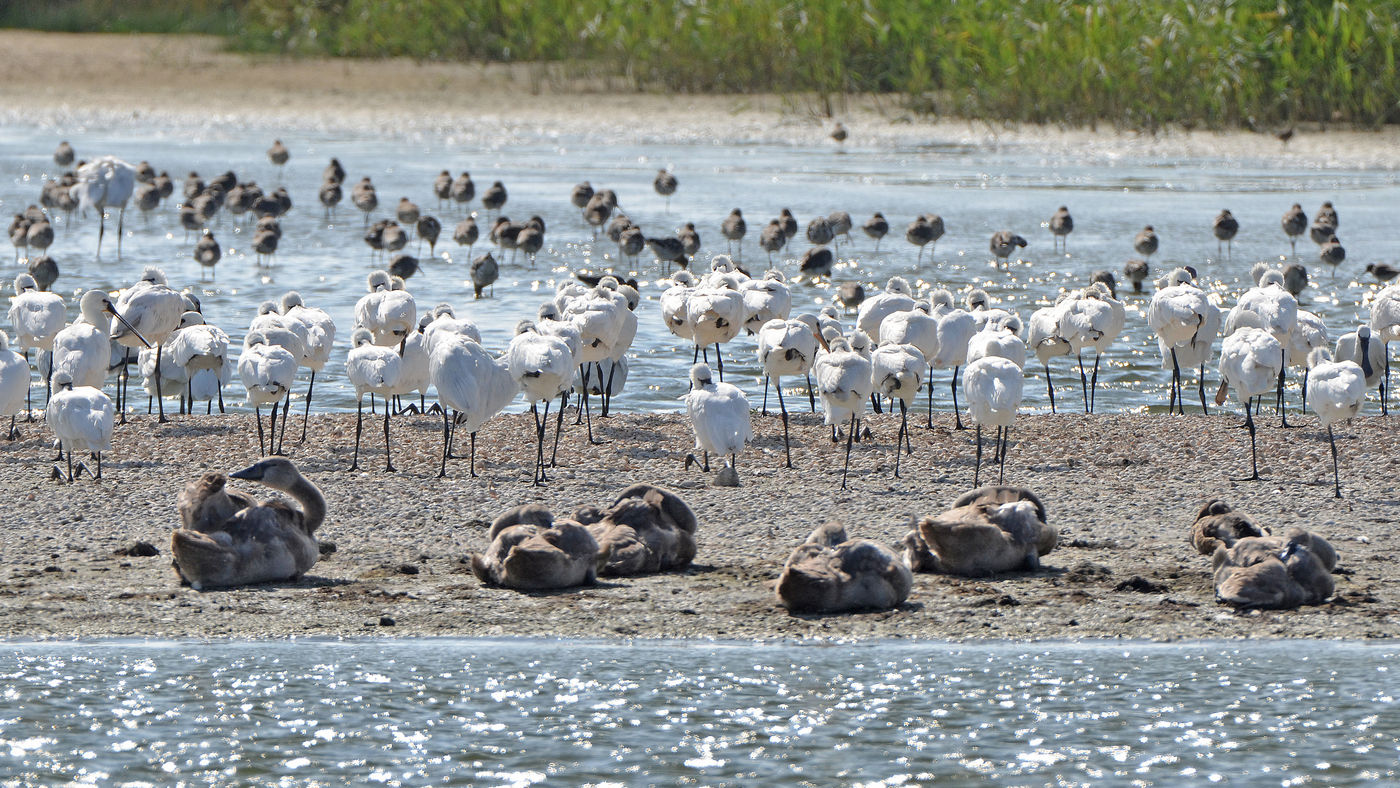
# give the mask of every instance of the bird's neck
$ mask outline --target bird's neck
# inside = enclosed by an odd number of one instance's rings
[[[303,529],[309,534],[313,533],[323,522],[326,512],[325,500],[319,488],[303,477],[298,476],[297,480],[285,491],[301,505],[304,515]]]

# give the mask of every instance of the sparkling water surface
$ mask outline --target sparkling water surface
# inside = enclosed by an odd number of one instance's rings
[[[346,783],[488,785],[1026,785],[1391,784],[1400,776],[1400,718],[1396,717],[1395,646],[1334,642],[1202,643],[910,644],[597,643],[524,640],[11,643],[0,646],[0,784],[207,785],[333,785]]]
[[[1251,155],[1182,157],[1107,140],[1102,147],[1057,151],[1047,142],[964,144],[950,139],[883,145],[782,143],[699,135],[681,142],[638,135],[615,143],[573,128],[515,126],[507,134],[385,133],[382,129],[282,130],[254,125],[142,124],[130,121],[113,126],[78,122],[60,128],[13,123],[0,130],[0,209],[10,214],[38,201],[41,180],[55,172],[50,153],[60,139],[70,139],[80,157],[109,153],[170,171],[177,195],[148,219],[130,209],[120,261],[110,232],[102,262],[93,260],[98,225],[94,216],[68,227],[60,222],[52,252],[63,270],[57,288],[71,300],[90,287],[117,288],[137,279],[144,264],[162,265],[174,286],[197,288],[207,317],[240,342],[259,303],[295,287],[310,304],[327,308],[339,325],[336,355],[315,386],[320,408],[353,411],[353,392],[343,376],[354,306],[374,265],[362,237],[363,220],[346,195],[334,221],[326,222],[316,196],[321,170],[332,155],[344,162],[348,185],[369,174],[379,189],[377,218],[391,217],[400,196],[408,196],[445,226],[434,260],[422,248],[423,270],[408,283],[423,310],[445,300],[480,325],[488,349],[503,351],[518,319],[532,316],[560,280],[579,270],[616,269],[643,282],[630,382],[613,406],[624,411],[676,411],[693,349],[666,332],[656,301],[661,271],[649,251],[631,265],[606,238],[596,242],[567,197],[579,180],[618,191],[622,208],[650,235],[669,235],[689,220],[702,236],[701,267],[726,247],[718,226],[732,208],[742,208],[750,230],[738,254],[755,276],[769,265],[756,243],[762,226],[787,206],[802,223],[837,210],[848,210],[856,224],[851,245],[841,245],[835,281],[861,280],[872,291],[894,275],[908,276],[924,294],[935,283],[962,294],[977,285],[1025,318],[1065,289],[1083,286],[1096,269],[1115,271],[1129,311],[1125,335],[1104,357],[1097,402],[1099,411],[1163,409],[1169,380],[1145,320],[1147,295],[1133,296],[1120,274],[1138,230],[1152,223],[1162,248],[1150,261],[1154,278],[1178,264],[1192,264],[1225,307],[1249,284],[1249,267],[1260,259],[1282,264],[1290,252],[1279,219],[1295,200],[1311,215],[1324,199],[1335,202],[1348,258],[1334,277],[1316,257],[1317,247],[1304,236],[1296,258],[1309,267],[1314,285],[1299,300],[1326,320],[1333,340],[1366,316],[1365,302],[1378,287],[1363,271],[1366,262],[1400,264],[1392,237],[1393,207],[1400,202],[1400,177],[1394,169],[1347,163],[1326,166],[1291,156],[1266,134]],[[191,169],[207,178],[229,169],[269,190],[284,183],[294,202],[273,268],[259,268],[244,245],[251,237],[222,214],[213,228],[226,253],[213,281],[204,282],[176,213],[180,184]],[[463,210],[438,204],[429,187],[443,168],[471,171],[479,195],[497,178],[510,190],[504,214],[518,221],[538,213],[547,223],[546,245],[533,268],[521,257],[507,263],[490,299],[473,301],[465,250],[450,240]],[[724,348],[726,377],[758,400],[762,389],[752,338],[742,336]],[[949,231],[919,262],[903,235],[906,223],[923,211],[942,214]],[[990,265],[988,237],[1006,227],[1031,241],[1007,272]],[[1069,206],[1077,222],[1066,253],[1054,253],[1046,221],[1061,203]],[[1210,221],[1229,207],[1242,225],[1231,256],[1219,256]],[[815,311],[834,294],[828,283],[793,282],[794,311]],[[887,215],[892,229],[877,252],[858,227],[876,209]],[[650,187],[657,168],[672,167],[681,183],[669,206]],[[774,263],[793,279],[807,242],[801,233]],[[293,160],[279,176],[264,152],[275,136],[289,144]],[[1051,363],[1071,406],[1078,373],[1064,358]],[[1049,408],[1044,384],[1027,381],[1025,409]],[[935,373],[936,406],[947,409],[948,371]],[[484,237],[491,222],[478,201],[472,205]],[[242,399],[237,377],[226,400]],[[1033,359],[1027,374],[1044,374]]]

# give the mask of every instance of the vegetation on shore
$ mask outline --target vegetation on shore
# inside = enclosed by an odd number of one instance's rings
[[[1300,121],[1349,122],[1365,125],[1400,122],[1400,76],[1395,63],[1400,40],[1400,4],[1387,0],[878,0],[673,0],[645,4],[620,0],[535,0],[526,4],[496,0],[141,0],[135,3],[100,3],[93,0],[19,0],[0,15],[0,24],[45,27],[74,7],[88,13],[92,29],[120,29],[101,20],[100,7],[120,7],[128,28],[144,7],[144,17],[184,31],[227,29],[235,48],[255,51],[359,57],[404,56],[423,59],[566,62],[600,76],[624,74],[640,90],[739,93],[753,92],[902,93],[913,108],[972,118],[1074,124],[1104,122],[1151,129],[1164,124],[1277,127]]]

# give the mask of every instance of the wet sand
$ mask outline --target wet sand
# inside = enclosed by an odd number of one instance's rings
[[[1310,417],[1286,433],[1262,417],[1259,441],[1263,482],[1232,482],[1247,471],[1248,443],[1234,416],[1027,416],[1018,420],[1005,478],[1042,495],[1061,545],[1043,559],[1045,572],[976,579],[919,574],[907,605],[882,613],[794,617],[776,603],[772,588],[790,551],[824,519],[839,519],[852,534],[896,545],[913,518],[938,512],[972,484],[973,433],[949,430],[950,415],[935,413],[935,429],[916,429],[902,479],[892,478],[895,423],[888,415],[871,419],[876,439],[855,447],[849,491],[839,490],[841,454],[816,414],[795,417],[793,470],[783,469],[779,420],[754,415],[759,440],[739,459],[742,487],[712,487],[700,471],[682,469],[691,442],[683,416],[622,414],[594,422],[601,445],[589,447],[578,430],[567,428],[551,483],[541,490],[529,486],[533,433],[525,414],[488,423],[478,439],[478,479],[468,477],[466,460],[450,462],[448,480],[436,479],[441,422],[407,416],[393,426],[395,474],[385,474],[379,430],[366,428],[360,472],[348,472],[355,420],[351,415],[315,416],[305,446],[288,437],[288,451],[326,495],[330,513],[318,537],[336,546],[301,582],[202,593],[180,587],[170,566],[169,539],[179,487],[208,470],[234,471],[257,458],[256,430],[248,415],[181,417],[162,427],[143,415],[119,430],[101,482],[61,483],[48,479],[50,450],[44,428],[28,424],[23,440],[0,446],[0,491],[10,502],[1,539],[0,637],[551,636],[567,637],[1049,639],[1098,638],[1389,638],[1399,634],[1394,485],[1400,449],[1394,430],[1374,416],[1341,431],[1344,500],[1333,500],[1327,442]],[[592,588],[531,594],[485,587],[469,571],[466,556],[487,546],[487,521],[512,505],[537,500],[562,513],[584,503],[606,504],[622,486],[639,480],[671,486],[695,508],[700,520],[696,564],[687,572],[632,579],[607,579]],[[1341,555],[1334,601],[1294,611],[1238,613],[1213,600],[1208,558],[1194,554],[1186,538],[1200,499],[1219,495],[1277,532],[1307,526],[1331,540]],[[159,556],[135,557],[114,554],[140,540],[157,546]]]

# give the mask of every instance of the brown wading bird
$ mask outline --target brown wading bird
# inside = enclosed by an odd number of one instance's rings
[[[1308,230],[1308,222],[1306,214],[1298,203],[1294,203],[1290,209],[1283,215],[1281,224],[1284,231],[1289,240],[1292,254],[1296,255],[1296,239]]]
[[[1137,253],[1149,259],[1159,249],[1159,240],[1152,225],[1148,225],[1141,231],[1137,235],[1134,240],[1134,248]]]
[[[1225,242],[1228,253],[1232,258],[1232,241],[1239,229],[1239,223],[1228,209],[1224,209],[1213,221],[1212,230],[1218,242],[1217,254],[1221,251],[1220,243]]]
[[[1305,604],[1320,604],[1332,595],[1335,587],[1331,572],[1336,567],[1337,553],[1326,540],[1305,530],[1295,528],[1285,537],[1247,537],[1240,539],[1230,547],[1218,546],[1212,555],[1213,579],[1217,601],[1243,609],[1290,609]]]
[[[891,549],[876,542],[864,539],[849,539],[841,524],[831,522],[818,527],[788,558],[776,587],[777,600],[794,613],[834,613],[861,610],[887,610],[898,606],[906,600],[912,587],[912,574]]]
[[[225,490],[226,478],[214,472],[187,484],[177,502],[183,526],[173,532],[171,545],[177,576],[197,590],[300,579],[319,559],[319,550],[314,534],[326,516],[326,502],[320,490],[302,475],[291,461],[279,458],[270,458],[230,475],[234,478],[258,482],[290,495],[301,506],[300,510],[279,499],[257,504],[250,495]]]
[[[670,197],[676,192],[678,185],[678,181],[675,175],[662,168],[658,173],[653,183],[655,191],[666,199],[666,210],[669,214],[669,203]]]
[[[607,556],[598,573],[604,576],[630,576],[680,570],[690,565],[696,553],[695,533],[699,523],[693,511],[677,494],[665,488],[639,482],[621,492],[607,511],[585,506],[575,512],[575,520],[585,524]]]
[[[1067,237],[1074,229],[1073,220],[1066,206],[1061,205],[1049,221],[1048,225],[1054,239],[1056,252],[1062,247],[1067,248]]]

